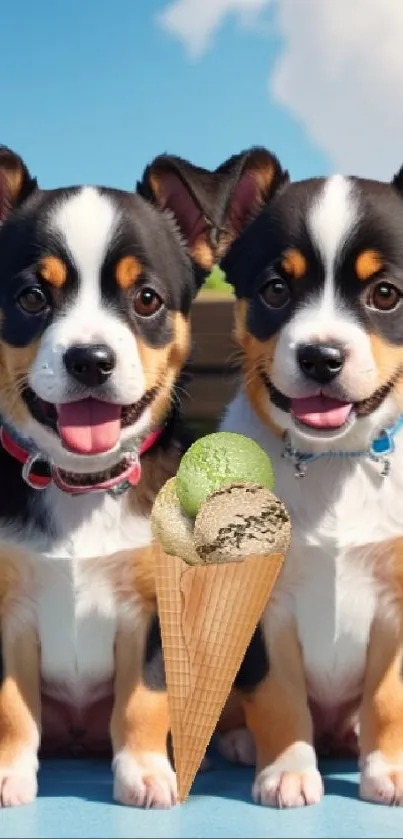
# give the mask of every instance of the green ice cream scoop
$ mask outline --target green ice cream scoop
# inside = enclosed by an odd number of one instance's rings
[[[195,517],[206,498],[213,493],[230,485],[248,483],[257,484],[273,492],[274,484],[274,474],[270,458],[256,442],[243,435],[231,432],[217,432],[198,439],[188,450],[182,458],[176,477],[176,493],[183,510],[190,516]]]

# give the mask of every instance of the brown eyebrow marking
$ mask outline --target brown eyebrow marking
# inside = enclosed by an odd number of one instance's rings
[[[281,262],[281,267],[285,272],[295,279],[300,279],[307,273],[307,261],[304,255],[296,248],[291,248],[284,252]]]
[[[125,256],[117,264],[115,270],[116,283],[119,285],[121,289],[126,290],[130,288],[139,278],[143,273],[143,267],[137,257],[133,256]]]
[[[372,249],[366,249],[357,256],[355,263],[355,271],[357,276],[360,281],[367,281],[378,272],[383,267],[384,262],[380,253]]]
[[[49,256],[42,259],[39,265],[39,271],[41,278],[56,288],[61,288],[67,280],[67,268],[64,262],[60,258],[53,256]]]

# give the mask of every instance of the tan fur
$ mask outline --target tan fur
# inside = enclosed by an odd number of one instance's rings
[[[156,543],[151,544],[135,550],[121,552],[108,556],[99,557],[87,560],[88,576],[95,576],[106,577],[110,584],[117,604],[129,607],[141,598],[145,616],[147,617],[156,610],[156,593],[154,572],[156,557]]]
[[[39,341],[35,341],[27,347],[20,348],[10,346],[4,342],[0,342],[0,403],[2,410],[6,416],[18,424],[27,420],[29,415],[28,411],[21,397],[21,389],[26,385],[28,372],[36,356]]]
[[[172,388],[180,372],[189,353],[190,345],[190,325],[188,320],[182,313],[172,313],[173,337],[169,344],[160,348],[152,348],[137,336],[137,343],[146,381],[146,391],[158,386],[159,391],[151,406],[152,426],[157,427],[168,413],[172,397]]]
[[[61,259],[55,256],[47,256],[42,259],[39,266],[39,271],[41,278],[55,288],[60,289],[65,284],[67,277],[67,266]]]
[[[269,193],[276,173],[276,166],[273,160],[267,158],[265,154],[262,155],[259,151],[255,151],[253,157],[253,161],[248,163],[247,170],[248,174],[254,179],[258,188],[262,203]]]
[[[4,677],[0,692],[0,767],[12,765],[26,749],[36,749],[40,725],[40,677],[39,650],[37,637],[34,629],[27,629],[17,634],[8,632],[7,623],[3,622],[2,649]]]
[[[125,256],[117,264],[115,270],[116,282],[122,290],[128,290],[131,286],[135,284],[143,272],[143,268],[137,257],[133,256]]]
[[[357,256],[355,263],[355,271],[357,276],[360,281],[365,282],[369,280],[382,269],[384,263],[381,254],[372,249],[366,249]]]
[[[257,751],[257,769],[268,766],[296,741],[312,743],[313,734],[311,718],[309,713],[304,669],[295,627],[289,625],[277,634],[273,646],[269,651],[270,663],[269,673],[254,691],[242,695],[243,706],[247,725],[254,737]]]
[[[373,333],[369,335],[371,343],[371,348],[378,372],[378,381],[377,388],[396,378],[395,393],[403,398],[403,347],[395,346],[387,342],[382,336]]]
[[[22,163],[17,157],[13,156],[10,160],[10,162],[2,161],[2,165],[1,174],[6,183],[7,197],[11,206],[18,202],[19,197],[23,189],[26,176]]]
[[[307,261],[304,255],[296,248],[289,248],[283,255],[281,263],[281,266],[285,273],[294,279],[298,280],[303,278],[307,271]]]
[[[215,255],[212,248],[206,239],[202,236],[191,246],[191,253],[193,258],[197,264],[207,271],[211,271],[214,267]]]
[[[26,625],[16,633],[12,617],[14,604],[21,585],[29,574],[30,562],[20,551],[10,548],[0,550],[0,603],[1,643],[3,667],[3,682],[0,689],[0,766],[10,766],[27,749],[33,749],[37,747],[40,724],[40,673],[38,641],[34,627]]]
[[[397,632],[379,618],[372,628],[369,646],[361,716],[361,751],[364,757],[374,751],[380,751],[385,758],[393,763],[401,759],[403,752],[403,685],[402,681],[403,647],[402,626]]]
[[[380,547],[378,567],[380,580],[387,578],[393,583],[395,600],[399,605],[400,621],[393,621],[386,615],[379,614],[372,627],[369,643],[360,722],[360,741],[361,751],[364,757],[374,751],[380,751],[384,757],[392,762],[401,760],[403,755],[403,681],[402,677],[403,667],[403,538]]]
[[[236,302],[235,311],[235,339],[243,351],[242,370],[245,389],[249,399],[257,415],[277,436],[281,436],[282,432],[275,424],[271,418],[268,411],[269,397],[267,388],[259,375],[259,369],[265,371],[269,377],[278,336],[275,335],[267,341],[262,342],[255,338],[247,329],[247,319],[248,301],[242,299]]]
[[[150,690],[141,680],[141,658],[134,653],[132,633],[121,629],[116,638],[115,659],[115,700],[111,723],[111,736],[115,754],[123,748],[132,752],[135,757],[142,753],[155,751],[160,754],[166,754],[169,723],[168,703],[166,691],[159,692]]]

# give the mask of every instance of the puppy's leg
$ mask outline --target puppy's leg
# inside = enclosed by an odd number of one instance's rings
[[[35,798],[37,791],[38,750],[40,739],[40,660],[38,639],[32,628],[21,629],[14,620],[11,625],[4,616],[2,625],[3,682],[0,689],[0,806],[6,807],[29,803]]]
[[[257,771],[253,788],[253,797],[256,802],[269,806],[294,807],[317,803],[323,795],[323,783],[317,767],[317,762],[313,742],[313,727],[308,705],[303,664],[295,630],[291,625],[272,636],[269,650],[270,664],[268,673],[253,690],[242,692],[244,709],[247,725],[253,735],[256,746]]]
[[[403,805],[403,683],[402,678],[403,656],[403,626],[396,626],[392,616],[388,623],[384,618],[376,617],[371,632],[368,650],[366,672],[360,718],[360,752],[361,774],[360,793],[362,798],[380,803]]]
[[[141,807],[160,808],[168,808],[177,802],[176,777],[169,761],[167,750],[167,741],[169,729],[169,718],[167,694],[165,687],[159,684],[156,689],[149,688],[143,678],[143,645],[140,646],[132,631],[121,627],[116,639],[115,664],[116,669],[115,682],[115,701],[111,724],[111,732],[114,755],[113,765],[114,773],[114,798],[124,804]]]

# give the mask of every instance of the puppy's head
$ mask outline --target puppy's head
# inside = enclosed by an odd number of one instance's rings
[[[189,351],[189,311],[194,295],[215,261],[214,228],[221,223],[217,209],[227,176],[217,177],[176,158],[161,156],[146,170],[136,195],[107,188],[79,187],[47,191],[40,190],[22,160],[9,149],[0,149],[0,411],[9,423],[35,442],[57,466],[70,471],[92,472],[113,467],[124,453],[136,448],[141,438],[163,421],[172,401],[173,387]]]
[[[306,450],[323,450],[333,445],[346,450],[366,448],[376,434],[395,419],[403,408],[403,177],[401,173],[390,184],[339,176],[293,183],[281,179],[281,167],[277,164],[278,171],[269,195],[263,197],[264,207],[260,206],[253,195],[249,207],[249,220],[240,226],[240,234],[222,262],[228,281],[234,285],[237,297],[236,334],[244,353],[244,385],[250,401],[261,419],[281,433],[288,430],[296,444]]]

